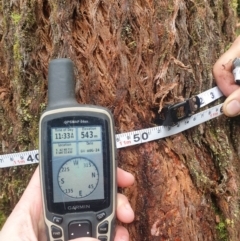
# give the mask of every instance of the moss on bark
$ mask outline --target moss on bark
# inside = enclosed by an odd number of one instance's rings
[[[7,153],[35,149],[38,144],[38,119],[45,107],[47,84],[46,80],[48,63],[51,58],[68,57],[75,62],[76,94],[79,102],[83,103],[103,105],[113,112],[118,133],[154,126],[154,116],[166,104],[173,103],[201,92],[213,86],[212,67],[218,57],[222,54],[235,38],[235,19],[233,7],[236,1],[229,4],[228,0],[205,1],[201,0],[143,1],[139,0],[73,1],[45,0],[35,1],[25,0],[23,1],[0,1],[0,122],[1,153]],[[123,191],[129,198],[136,212],[136,220],[126,227],[130,230],[131,240],[205,240],[227,240],[238,241],[240,237],[239,196],[240,185],[239,174],[239,118],[231,119],[221,117],[169,138],[120,150],[118,156],[120,166],[132,172],[136,178],[134,186]],[[34,166],[0,169],[0,221],[9,214],[19,198],[31,175]]]

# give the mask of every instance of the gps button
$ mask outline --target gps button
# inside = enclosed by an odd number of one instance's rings
[[[105,218],[106,217],[106,213],[105,212],[101,212],[96,215],[98,220],[101,220]]]
[[[53,222],[57,224],[61,224],[63,220],[63,218],[58,216],[54,216],[52,220],[53,220]]]
[[[108,221],[103,222],[100,226],[99,224],[98,231],[101,235],[102,234],[106,234],[108,231]]]
[[[62,235],[62,230],[59,228],[55,226],[51,226],[51,233],[53,238],[60,238]]]
[[[92,237],[91,230],[91,223],[88,221],[75,221],[70,223],[68,228],[69,234],[69,239],[73,239],[81,237]]]
[[[103,241],[107,241],[107,236],[100,236],[99,235],[98,240]]]

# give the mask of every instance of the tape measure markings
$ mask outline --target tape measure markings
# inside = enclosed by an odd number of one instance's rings
[[[218,105],[210,108],[196,114],[192,116],[191,117],[181,121],[175,126],[171,127],[161,126],[150,128],[119,134],[116,135],[116,144],[117,148],[122,148],[139,144],[159,139],[167,137],[176,134],[193,127],[200,124],[217,117],[221,115],[222,114],[221,109],[221,108],[223,104]]]
[[[200,107],[203,107],[214,101],[223,96],[223,95],[219,88],[218,87],[214,87],[197,95],[200,99]]]
[[[152,141],[170,136],[176,134],[200,124],[217,117],[222,114],[221,110],[222,104],[220,104],[195,114],[188,118],[181,121],[175,126],[171,127],[163,126],[158,126],[129,132],[118,134],[116,134],[116,146],[118,149]],[[30,151],[0,155],[0,168],[38,163],[39,162],[38,149]],[[201,101],[201,107],[205,106],[223,96],[222,92],[218,88],[217,86],[198,95]]]
[[[34,150],[30,151],[23,152],[8,154],[4,155],[0,155],[0,168],[3,168],[13,166],[17,166],[31,164],[38,163],[39,161],[38,150]]]

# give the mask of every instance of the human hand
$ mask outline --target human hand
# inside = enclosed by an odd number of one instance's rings
[[[21,198],[14,209],[4,225],[0,233],[0,240],[11,241],[22,241],[26,240],[37,241],[46,241],[47,239],[43,213],[41,191],[40,185],[39,168],[37,168],[31,179],[31,180]],[[128,223],[132,222],[134,218],[134,213],[126,197],[122,194],[118,194],[117,199],[117,217],[121,222]],[[123,187],[127,187],[133,184],[134,178],[131,174],[119,168],[118,169],[117,175],[118,177],[118,186]],[[129,234],[126,228],[121,226],[117,226],[116,233],[114,241],[129,241]],[[93,238],[79,238],[70,241],[97,241],[97,239]]]
[[[238,57],[240,57],[240,35],[233,43],[231,47],[218,59],[213,68],[213,74],[215,78],[217,84],[219,88],[226,97],[228,97],[225,101],[223,105],[223,110],[224,114],[230,117],[232,117],[236,116],[240,114],[240,86],[235,83],[233,73],[232,75],[233,65],[233,60]]]

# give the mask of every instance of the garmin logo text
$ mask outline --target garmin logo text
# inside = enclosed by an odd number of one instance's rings
[[[74,210],[77,211],[75,210],[86,209],[90,209],[91,207],[91,205],[77,205],[73,206],[69,206],[67,207],[69,211],[70,210]]]
[[[77,120],[68,120],[64,121],[65,126],[66,125],[73,124],[77,124],[81,121]]]

